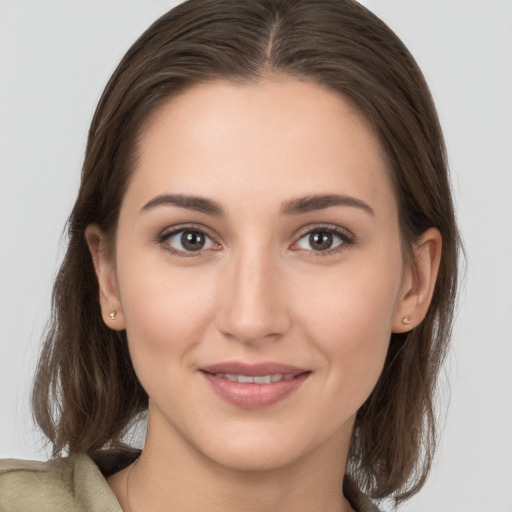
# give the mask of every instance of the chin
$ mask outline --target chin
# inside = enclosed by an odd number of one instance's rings
[[[301,432],[285,426],[259,425],[247,426],[241,431],[239,427],[235,433],[228,428],[223,436],[215,436],[203,439],[202,446],[195,446],[212,461],[223,467],[244,472],[255,472],[274,471],[291,466],[295,463],[318,454],[331,456],[333,451],[337,451],[342,455],[343,450],[338,433],[312,431],[306,428]]]
[[[296,449],[292,451],[288,450],[283,446],[279,447],[275,447],[267,442],[258,446],[224,446],[222,450],[216,451],[211,450],[209,455],[211,460],[219,465],[232,470],[243,472],[258,472],[275,471],[291,465],[296,461],[302,458],[305,455],[296,451]]]

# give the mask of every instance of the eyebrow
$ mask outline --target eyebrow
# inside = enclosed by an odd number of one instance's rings
[[[326,195],[314,195],[297,198],[287,202],[283,207],[282,214],[287,215],[296,215],[306,213],[312,211],[325,209],[334,206],[344,206],[353,207],[361,209],[372,216],[375,216],[375,212],[372,207],[360,199],[347,195],[328,194]]]
[[[166,195],[160,195],[152,199],[142,207],[141,212],[147,211],[159,206],[170,205],[207,214],[213,216],[219,217],[224,216],[224,212],[219,204],[213,201],[197,196],[192,196],[177,194],[170,194]]]
[[[324,195],[313,195],[296,198],[285,203],[281,211],[282,214],[287,216],[303,214],[312,211],[325,209],[334,206],[345,206],[359,208],[373,216],[375,215],[373,208],[360,199],[347,195],[328,194]],[[212,216],[221,217],[225,215],[221,206],[214,201],[202,197],[177,194],[168,194],[164,195],[160,195],[152,199],[142,207],[141,212],[144,212],[160,206],[170,205],[207,214]]]

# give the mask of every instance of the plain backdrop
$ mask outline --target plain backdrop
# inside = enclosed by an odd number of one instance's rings
[[[427,487],[401,509],[405,512],[512,512],[512,1],[504,0],[368,0],[363,3],[388,23],[406,43],[425,73],[439,111],[448,146],[457,210],[467,254],[466,278],[462,290],[453,346],[445,368],[446,377],[441,412],[450,401],[448,413],[439,415],[443,429],[441,446]],[[98,98],[111,72],[128,47],[151,22],[178,2],[159,0],[0,0],[0,457],[43,458],[48,456],[32,423],[27,397],[40,343],[40,335],[49,311],[50,288],[62,254],[61,233],[76,193],[88,126]]]

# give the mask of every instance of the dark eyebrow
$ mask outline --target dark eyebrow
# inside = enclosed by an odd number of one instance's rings
[[[145,212],[158,206],[166,205],[170,205],[207,214],[213,216],[220,217],[224,215],[222,208],[216,202],[197,196],[192,196],[177,194],[178,195],[169,194],[167,195],[160,195],[152,199],[142,207],[141,212]]]
[[[287,202],[283,207],[282,212],[285,215],[296,215],[309,212],[311,211],[325,209],[334,206],[344,206],[360,208],[372,216],[376,215],[374,211],[367,203],[357,198],[346,195],[328,194],[326,195],[314,195],[297,198]]]

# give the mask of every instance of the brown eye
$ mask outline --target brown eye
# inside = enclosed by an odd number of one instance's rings
[[[178,252],[187,253],[198,252],[202,250],[215,248],[217,246],[208,235],[202,231],[195,229],[181,229],[163,237],[162,240],[174,250]]]
[[[347,247],[353,243],[353,237],[340,229],[328,228],[319,227],[304,234],[293,246],[298,249],[315,253],[319,253],[323,252],[330,254],[332,250],[340,249],[346,247]]]
[[[206,241],[206,237],[203,233],[196,231],[183,231],[181,237],[181,243],[184,249],[188,251],[197,251],[203,249]]]
[[[326,250],[331,248],[333,244],[333,234],[329,232],[321,231],[318,232],[314,232],[309,235],[309,244],[312,249],[317,251],[321,251]]]

